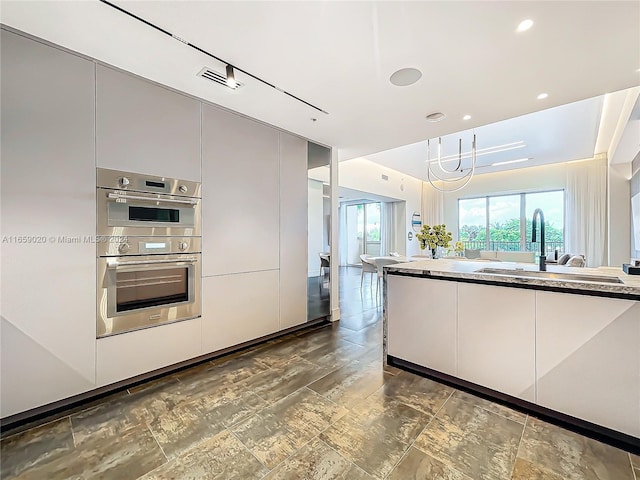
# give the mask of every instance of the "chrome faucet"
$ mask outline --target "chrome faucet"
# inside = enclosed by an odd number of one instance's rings
[[[546,271],[545,239],[545,224],[543,211],[538,207],[534,212],[533,216],[532,225],[532,242],[536,242],[536,228],[537,222],[536,220],[539,216],[540,224],[540,250],[539,265],[540,271]]]

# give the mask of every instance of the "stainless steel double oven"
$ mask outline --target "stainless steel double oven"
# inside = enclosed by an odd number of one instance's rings
[[[97,239],[98,277],[97,336],[101,337],[201,316],[200,280],[201,276],[201,254],[200,183],[103,169],[98,169],[97,182]]]

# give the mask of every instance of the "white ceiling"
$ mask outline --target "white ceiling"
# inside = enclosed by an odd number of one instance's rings
[[[537,112],[448,135],[442,137],[442,157],[454,156],[453,159],[445,163],[445,167],[450,170],[456,166],[459,149],[458,140],[462,139],[462,154],[470,153],[472,137],[475,132],[477,143],[477,153],[476,174],[589,158],[594,157],[594,148],[597,140],[604,96],[600,96]],[[367,159],[423,180],[427,180],[427,142],[423,141],[366,156]],[[431,141],[432,170],[440,177],[449,177],[437,168],[437,139]],[[494,166],[491,164],[515,160],[524,158],[528,161]],[[462,164],[464,170],[470,165],[470,158],[463,158]]]
[[[3,1],[0,16],[2,23],[155,81],[189,93],[327,145],[338,147],[340,159],[349,159],[615,91],[640,84],[640,2],[590,1],[583,2],[527,1],[321,2],[119,1],[115,3],[202,48],[329,112],[327,116],[239,73],[236,78],[246,85],[236,93],[195,76],[205,65],[224,72],[224,65],[96,0],[84,1]],[[397,68],[416,67],[423,71],[422,79],[412,87],[391,86],[388,78]],[[448,117],[440,123],[427,123],[425,114],[442,110]],[[517,24],[527,17],[536,22],[529,32],[515,33]],[[541,91],[550,94],[546,100],[535,99]],[[467,113],[473,118],[465,123],[461,117]]]

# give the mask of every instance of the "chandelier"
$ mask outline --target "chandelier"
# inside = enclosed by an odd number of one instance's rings
[[[441,154],[441,137],[438,138],[438,144],[437,161],[431,159],[430,140],[427,141],[427,177],[429,182],[433,188],[441,192],[455,192],[465,187],[469,182],[474,174],[476,166],[476,137],[474,132],[470,158],[470,165],[463,168],[463,159],[469,156],[462,154],[462,138],[459,139],[459,151],[455,168],[451,169],[447,168],[444,163],[455,159],[455,155],[443,160]],[[441,186],[435,185],[435,181],[442,182]]]

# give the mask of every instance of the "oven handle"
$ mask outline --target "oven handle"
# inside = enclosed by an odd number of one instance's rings
[[[127,195],[118,193],[110,192],[107,197],[111,199],[138,200],[156,202],[169,203],[173,203],[191,205],[196,205],[200,199],[195,198],[183,199],[167,199],[159,197],[148,197],[131,195]]]
[[[174,259],[152,260],[146,260],[123,262],[118,262],[117,260],[109,259],[108,262],[108,267],[113,268],[130,266],[143,265],[165,264],[176,263],[188,263],[192,264],[197,262],[199,258],[191,257],[181,259]]]

